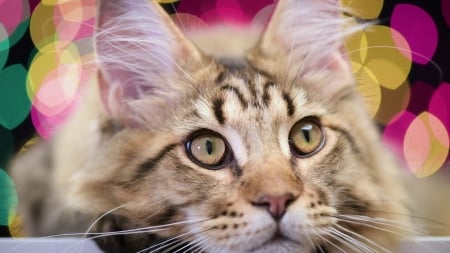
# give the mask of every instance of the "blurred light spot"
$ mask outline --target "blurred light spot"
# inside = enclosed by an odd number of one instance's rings
[[[31,117],[34,127],[39,135],[45,140],[49,140],[60,126],[68,119],[76,105],[79,99],[74,99],[71,104],[67,106],[64,110],[54,115],[48,116],[42,113],[34,107],[32,107],[31,112]]]
[[[19,215],[17,213],[10,216],[9,221],[8,227],[9,229],[10,235],[15,238],[18,237],[24,237],[24,234],[22,228],[22,221]]]
[[[15,65],[12,65],[4,69],[0,74],[1,85],[0,86],[0,124],[9,129],[12,129],[19,125],[26,117],[30,110],[30,101],[28,98],[26,91],[26,69],[20,63]]]
[[[375,115],[379,109],[381,100],[380,86],[376,77],[369,69],[363,66],[354,66],[359,64],[357,63],[352,63],[352,69],[359,69],[355,74],[358,81],[358,85],[356,87],[357,90],[362,96],[369,112],[371,117]]]
[[[354,14],[358,17],[362,19],[374,19],[378,17],[382,9],[384,0],[372,0],[368,1],[358,0],[342,0],[342,6],[343,6],[348,9]]]
[[[381,85],[381,101],[379,110],[375,116],[375,120],[379,123],[385,125],[389,122],[394,121],[398,117],[403,114],[403,113],[407,108],[409,104],[410,98],[410,89],[409,82],[405,81],[401,86],[394,90],[385,88]]]
[[[180,0],[156,0],[160,3],[166,4],[169,3],[173,3],[178,1]]]
[[[395,31],[387,27],[381,26],[373,26],[364,33],[367,41],[367,48],[361,48],[368,51],[361,56],[367,55],[366,57],[361,59],[363,64],[372,71],[377,78],[380,84],[386,88],[391,89],[396,89],[405,81],[410,71],[411,65],[410,58],[406,57],[403,52],[398,49],[394,43],[393,38],[394,33],[396,38],[401,38],[401,35]]]
[[[34,101],[37,93],[40,92],[37,103],[51,105],[53,102],[51,96],[57,95],[59,92],[60,99],[70,99],[79,84],[81,67],[81,60],[77,49],[73,44],[69,44],[66,48],[64,44],[57,42],[45,46],[41,50],[35,57],[30,67],[27,82],[27,89],[30,99]],[[49,110],[43,113],[51,113]],[[38,91],[43,87],[43,91]]]
[[[70,105],[77,91],[78,85],[81,75],[81,69],[79,64],[72,64],[70,65],[60,65],[49,73],[44,80],[37,93],[33,101],[33,105],[42,113],[48,116],[54,115],[60,112]]]
[[[6,30],[2,24],[0,22],[0,70],[2,69],[6,62],[8,58],[9,52],[9,46],[10,48],[9,42],[8,35]]]
[[[29,140],[23,145],[19,151],[19,154],[22,153],[26,152],[28,150],[37,143],[39,142],[40,138],[38,137],[33,137],[33,138]]]
[[[13,32],[22,20],[23,18],[24,1],[22,0],[10,0],[8,1],[1,1],[0,4],[0,23],[2,23],[6,30],[8,35],[12,34]]]
[[[201,16],[199,16],[200,18],[209,24],[226,24],[227,22],[226,20],[222,20],[221,17],[217,11],[217,10],[214,6],[214,8],[202,12]]]
[[[14,183],[6,172],[0,167],[0,200],[1,198],[0,205],[0,225],[4,226],[8,226],[11,218],[16,214],[17,204],[17,195]]]
[[[446,127],[448,133],[450,133],[450,84],[448,83],[442,83],[435,91],[431,99],[429,104],[428,111],[440,119],[445,127]]]
[[[182,0],[184,1],[180,1],[178,5],[177,12],[183,13],[187,13],[191,14],[200,18],[209,24],[211,20],[207,20],[202,17],[204,13],[213,9],[215,9],[215,5],[216,1],[210,0],[206,1],[192,0]],[[213,19],[217,20],[217,16]]]
[[[397,4],[394,9],[391,18],[391,27],[401,33],[409,43],[412,53],[412,60],[417,63],[422,64],[428,63],[432,58],[434,53],[435,53],[438,41],[438,34],[436,25],[428,13],[419,7],[411,4]]]
[[[57,33],[59,34],[59,40],[68,41],[73,41],[92,36],[93,32],[93,28],[95,23],[94,19],[96,11],[95,6],[95,0],[90,0],[78,1],[72,0],[65,3],[62,3],[55,8],[55,13],[54,15]]]
[[[405,81],[409,73],[409,69],[410,65],[406,66],[408,63],[404,62],[404,66],[399,65],[389,59],[383,59],[379,58],[377,59],[373,58],[367,61],[367,67],[371,69],[375,72],[380,81],[380,85],[384,86],[385,88],[394,90],[401,86]]]
[[[30,32],[31,38],[36,48],[40,49],[39,50],[49,44],[58,40],[58,37],[56,31],[56,27],[54,21],[55,6],[49,5],[45,5],[44,1],[37,5],[31,17],[30,24]]]
[[[30,16],[30,8],[28,0],[7,0],[3,1],[0,1],[0,55],[2,50],[4,50],[6,46],[10,47],[14,45],[21,39],[28,28],[28,20]],[[5,42],[6,39],[7,41],[9,36],[9,42]],[[0,57],[0,64],[1,62],[1,56]]]
[[[170,15],[173,21],[174,21],[181,30],[186,31],[198,30],[206,27],[207,25],[208,24],[198,17],[187,13],[178,13]]]
[[[392,149],[396,157],[400,158],[400,160],[405,161],[403,149],[403,145],[405,137],[406,132],[409,126],[413,121],[416,117],[416,115],[407,111],[405,111],[390,121],[385,128],[382,138],[383,143]]]
[[[273,4],[273,0],[248,1],[236,0],[211,0],[207,1],[189,0],[184,0],[179,2],[177,10],[180,13],[188,13],[200,18],[208,24],[221,23],[237,25],[248,25],[259,11],[268,5]]]
[[[261,27],[263,28],[267,26],[269,22],[275,8],[275,5],[273,4],[269,4],[260,10],[254,17],[251,24],[257,27]]]
[[[244,5],[248,8],[250,12],[252,11],[251,9],[255,6],[258,1],[249,1],[244,4],[237,0],[216,0],[216,13],[220,16],[221,20],[224,20],[228,22],[240,24],[248,24],[256,13],[252,13],[248,13],[244,12]]]
[[[346,54],[352,63],[353,71],[355,73],[359,71],[359,68],[361,68],[366,59],[367,55],[367,38],[364,33],[365,32],[356,32],[347,38],[345,42],[345,47],[347,51]]]
[[[53,6],[59,4],[60,1],[65,1],[63,0],[41,0],[41,4],[49,6]],[[64,0],[67,1],[71,1],[69,0]]]
[[[410,169],[416,176],[420,178],[429,176],[436,172],[445,162],[449,151],[449,137],[445,127],[440,120],[433,115],[427,112],[423,112],[416,118],[413,121],[407,130],[404,142],[404,154],[406,162]]]

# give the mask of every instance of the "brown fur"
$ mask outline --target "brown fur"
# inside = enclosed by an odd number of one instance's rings
[[[379,246],[394,250],[400,234],[406,234],[412,228],[405,190],[399,178],[397,167],[381,146],[378,135],[361,99],[354,89],[355,84],[347,62],[340,55],[340,47],[328,55],[333,64],[312,72],[320,62],[295,62],[296,66],[306,65],[306,72],[298,76],[295,68],[287,69],[289,56],[296,53],[283,47],[275,33],[281,14],[293,1],[281,1],[271,24],[259,42],[248,52],[234,52],[231,59],[199,51],[170,24],[166,29],[182,42],[174,54],[191,60],[180,62],[184,73],[174,71],[169,75],[155,76],[156,82],[166,80],[159,86],[177,84],[171,97],[156,98],[152,94],[141,97],[142,104],[121,105],[119,100],[101,103],[115,74],[108,70],[108,65],[100,63],[98,86],[94,85],[87,91],[87,101],[49,144],[41,144],[16,161],[12,169],[19,191],[20,209],[27,235],[41,235],[68,232],[85,232],[92,223],[95,231],[106,232],[171,224],[157,231],[100,238],[99,242],[107,252],[134,252],[177,236],[180,242],[161,247],[160,251],[169,251],[204,240],[205,252],[295,252],[326,248],[327,252],[358,251],[355,241],[379,251]],[[209,129],[223,136],[231,148],[233,160],[222,169],[212,170],[196,165],[186,154],[185,143],[191,134],[199,129]],[[300,120],[311,116],[317,118],[322,126],[326,140],[323,149],[313,156],[301,158],[292,155],[288,143],[288,134],[293,125]],[[285,194],[293,196],[281,220],[274,220],[259,199],[265,196],[281,196]],[[331,234],[328,229],[333,227],[356,239],[350,242]],[[152,3],[157,18],[168,20],[156,4]],[[127,100],[125,90],[114,94]],[[112,210],[115,210],[94,223],[95,219]],[[283,240],[271,242],[280,233]],[[184,251],[199,249],[193,244]],[[102,47],[98,45],[98,54],[102,54]],[[364,216],[369,220],[355,220]],[[197,34],[192,39],[205,36]]]

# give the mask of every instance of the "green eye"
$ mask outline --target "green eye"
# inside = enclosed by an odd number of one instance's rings
[[[223,166],[226,160],[228,153],[228,147],[223,137],[216,133],[209,131],[204,130],[196,134],[186,142],[186,150],[189,157],[193,162],[202,167],[209,169],[218,169]]]
[[[321,127],[317,119],[310,117],[308,117],[301,120],[294,125],[291,130],[289,136],[289,141],[293,154],[299,157],[307,157],[313,155],[322,149],[325,142],[325,138]]]

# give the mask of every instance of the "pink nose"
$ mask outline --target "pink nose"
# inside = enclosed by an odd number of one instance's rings
[[[266,207],[268,211],[275,220],[277,220],[281,219],[283,215],[284,215],[289,204],[293,202],[296,198],[294,195],[290,194],[284,194],[282,195],[275,196],[269,195],[265,195],[260,198],[255,202],[251,202],[255,206],[259,206]]]

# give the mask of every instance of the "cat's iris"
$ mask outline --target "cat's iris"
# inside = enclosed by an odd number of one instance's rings
[[[323,146],[325,139],[322,128],[319,122],[316,118],[311,117],[307,117],[297,122],[292,128],[289,134],[289,142],[291,149],[292,153],[296,156],[301,157],[307,157],[313,155],[319,151],[320,151]]]
[[[216,133],[211,131],[201,131],[189,139],[186,143],[186,150],[189,157],[193,162],[200,166],[210,169],[217,169],[221,167],[224,163],[226,159],[228,152],[228,147],[223,137]]]

